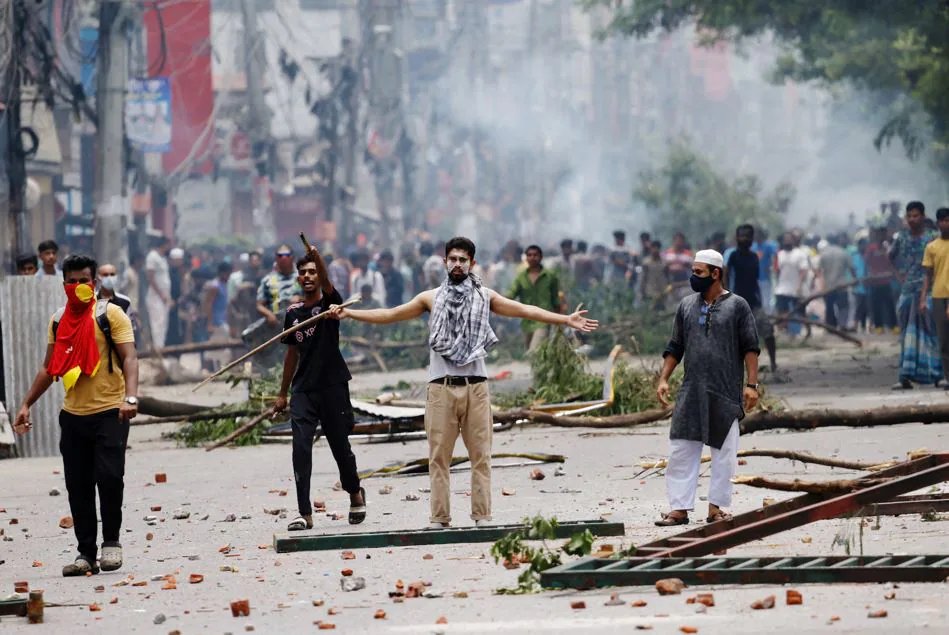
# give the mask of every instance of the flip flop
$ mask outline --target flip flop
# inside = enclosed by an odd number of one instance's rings
[[[687,515],[685,516],[677,517],[667,513],[661,514],[661,520],[655,521],[654,525],[662,527],[684,525],[689,524],[689,519]]]
[[[349,524],[354,525],[362,523],[366,517],[366,496],[364,488],[360,488],[360,492],[362,495],[363,501],[363,505],[359,506],[354,506],[351,504],[348,517]]]
[[[706,518],[706,523],[712,523],[722,521],[731,521],[733,517],[728,512],[720,511],[715,514]]]
[[[310,529],[312,529],[312,525],[308,523],[306,519],[301,516],[291,521],[288,525],[287,528],[288,531],[300,531]]]

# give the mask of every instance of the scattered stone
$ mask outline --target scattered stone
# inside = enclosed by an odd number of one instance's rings
[[[565,470],[563,466],[559,466],[555,469],[554,476],[557,476],[555,477],[563,476],[566,474]]]
[[[90,612],[97,612],[101,611],[101,607],[98,603],[93,603],[88,606]]]
[[[57,488],[52,488],[49,492],[50,497],[51,496],[59,496],[61,495],[61,491]]]
[[[879,618],[887,618],[888,614],[887,610],[880,610],[872,611],[868,613],[867,617],[876,619]]]
[[[645,600],[639,599],[631,602],[631,606],[634,607],[639,608],[647,606],[648,603]]]
[[[765,598],[756,601],[752,603],[751,608],[755,610],[773,609],[776,603],[775,595],[772,595]]]
[[[250,612],[249,600],[245,599],[241,600],[233,601],[230,604],[231,611],[233,617],[249,616]]]
[[[654,628],[650,625],[644,624],[639,624],[635,626],[636,630],[651,630]]]
[[[715,605],[714,595],[711,593],[700,593],[695,597],[696,603],[703,605],[707,607],[714,607]]]
[[[59,523],[59,527],[63,529],[69,529],[74,526],[74,522],[72,516],[65,516],[60,519]]]
[[[333,491],[342,491],[342,486],[340,481],[338,481],[334,483],[333,488],[332,486]]]
[[[167,481],[167,477],[165,473],[156,473],[154,476],[155,483],[159,483],[159,484],[168,482]]]
[[[762,507],[764,507],[772,505],[776,503],[777,502],[775,498],[769,497],[765,497],[762,501]]]
[[[155,512],[159,512],[162,510],[162,506],[160,505],[150,506],[150,511]]]
[[[353,574],[353,570],[348,568],[341,570],[341,575],[345,577],[352,576]]]
[[[425,591],[425,585],[423,581],[416,581],[409,584],[404,594],[406,598],[414,598],[421,597]],[[397,583],[397,590],[399,586]]]
[[[340,613],[340,609],[333,607],[332,607],[327,610],[328,615],[336,615]]]
[[[430,599],[438,599],[444,597],[444,593],[439,591],[432,590],[428,589],[423,593],[423,597]]]
[[[223,520],[222,522],[226,522],[230,523],[232,522],[236,522],[237,518],[235,514],[228,514]]]
[[[813,542],[813,538],[809,536],[804,536],[801,540],[802,543],[806,544],[810,544]]]
[[[337,626],[333,623],[325,622],[319,622],[318,625],[318,630],[334,630]]]
[[[204,582],[204,576],[200,574],[193,574],[195,573],[189,575],[189,584],[198,584]]]
[[[896,592],[892,591],[885,594],[884,597],[885,600],[892,600],[896,598]]]
[[[19,522],[17,518],[11,518],[9,521],[9,525],[18,525]]]
[[[578,610],[586,609],[586,605],[584,601],[573,601],[570,605],[571,609]]]
[[[447,618],[445,616],[441,616],[436,620],[435,624],[447,624],[448,622]]]
[[[534,468],[530,473],[530,479],[539,481],[546,479],[546,474],[542,470],[538,468]]]
[[[35,560],[34,562],[33,560],[32,567],[34,568],[38,568],[43,566],[43,564],[41,561]]]
[[[14,581],[14,593],[29,593],[29,585],[28,581]]]
[[[516,495],[516,490],[514,489],[502,488],[502,496],[512,496]]]
[[[403,500],[406,501],[416,501],[420,500],[419,496],[415,494],[411,493],[407,494],[406,494]]]
[[[159,613],[154,617],[153,622],[154,624],[159,625],[165,622],[166,621],[166,617],[163,613]]]
[[[325,604],[325,600],[320,599],[318,600],[313,600],[312,603],[314,607],[321,607]]]
[[[433,560],[434,558],[433,554],[424,554],[422,558],[424,560]]]
[[[342,551],[341,554],[341,558],[344,560],[352,560],[356,559],[354,552],[350,551]]]
[[[345,577],[340,580],[341,589],[346,592],[351,592],[365,589],[366,585],[365,577]]]
[[[104,592],[104,586],[102,585],[98,585],[94,587],[94,591],[98,593],[100,593]]]
[[[186,510],[182,509],[176,509],[173,515],[173,519],[178,520],[182,520],[190,518],[190,512]]]
[[[605,606],[618,606],[625,605],[625,601],[620,598],[618,592],[612,592],[609,600],[604,603]]]
[[[393,489],[390,485],[385,485],[378,490],[378,494],[383,495],[388,495],[392,493]]]
[[[281,508],[270,509],[264,508],[263,510],[265,514],[277,516],[286,511],[285,509]]]
[[[143,580],[141,581],[137,581],[132,583],[133,588],[134,587],[142,587],[147,586],[148,582]]]
[[[660,595],[665,595],[680,594],[682,590],[686,585],[681,579],[675,578],[669,578],[667,579],[658,580],[655,584],[656,589]]]
[[[380,609],[374,613],[374,619],[386,619],[386,613],[384,610]]]
[[[693,634],[698,633],[698,628],[691,626],[682,626],[679,628],[680,632],[688,634]]]
[[[150,541],[153,540],[154,536],[154,534],[150,532],[147,532],[145,536],[146,541]]]
[[[786,603],[788,606],[795,605],[803,605],[803,600],[802,595],[799,591],[791,589],[786,590]]]
[[[326,505],[325,501],[319,500],[314,500],[313,503],[314,511],[319,513],[326,512]]]
[[[113,605],[118,603],[118,597],[112,597],[109,602],[109,604],[113,604]]]
[[[453,593],[453,597],[456,599],[466,599],[469,597],[467,592],[461,591]]]

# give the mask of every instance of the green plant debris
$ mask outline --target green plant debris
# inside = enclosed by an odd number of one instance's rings
[[[592,550],[594,537],[588,529],[573,535],[557,550],[551,549],[546,541],[555,539],[555,531],[558,524],[556,518],[548,518],[538,515],[523,520],[524,527],[508,534],[493,544],[490,552],[496,563],[504,563],[505,567],[514,568],[527,565],[517,578],[517,587],[496,589],[497,594],[522,594],[533,593],[541,590],[540,573],[563,563],[561,553],[573,556],[588,556]],[[540,541],[540,546],[534,547],[525,543],[529,541]]]

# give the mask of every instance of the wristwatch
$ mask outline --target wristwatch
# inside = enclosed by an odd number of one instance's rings
[[[131,405],[136,406],[138,405],[138,401],[137,397],[133,396],[127,396],[124,400],[127,404]]]
[[[759,389],[760,384],[756,383],[748,383],[747,382],[746,387],[753,389],[758,393]]]

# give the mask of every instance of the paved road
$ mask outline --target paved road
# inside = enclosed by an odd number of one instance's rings
[[[65,492],[59,458],[0,461],[0,527],[13,541],[0,544],[0,597],[11,592],[14,579],[45,589],[47,601],[69,606],[47,609],[45,627],[28,627],[21,618],[0,619],[3,632],[56,633],[93,628],[102,633],[243,632],[250,626],[263,633],[316,631],[315,620],[330,621],[342,632],[405,633],[446,632],[564,632],[625,633],[640,625],[651,625],[656,633],[678,633],[681,626],[695,626],[700,633],[949,631],[946,585],[902,584],[888,602],[886,585],[801,586],[805,606],[784,607],[782,587],[714,587],[716,606],[699,615],[683,596],[659,597],[652,588],[619,589],[626,606],[603,606],[609,592],[550,592],[527,596],[497,596],[493,589],[514,585],[517,574],[493,563],[484,544],[356,551],[356,560],[343,561],[338,551],[276,554],[271,547],[273,533],[284,529],[287,519],[265,513],[265,509],[294,509],[289,446],[275,445],[213,451],[178,448],[158,438],[155,427],[134,428],[128,459],[124,535],[126,565],[120,572],[80,579],[62,579],[59,568],[73,557],[72,533],[57,526],[68,510],[66,496],[48,496],[53,487]],[[494,473],[495,521],[506,524],[537,513],[569,520],[605,518],[626,523],[627,537],[600,541],[619,547],[642,543],[669,533],[651,525],[664,504],[664,483],[660,477],[637,478],[638,462],[665,456],[668,429],[664,424],[632,430],[590,431],[527,427],[496,435],[495,451],[566,453],[565,476],[553,477],[554,466],[545,466],[546,480],[531,481],[529,466],[503,467],[518,461],[499,460]],[[789,351],[785,357],[792,382],[772,387],[793,406],[886,404],[942,401],[946,394],[931,389],[895,394],[888,390],[894,374],[893,344],[882,339],[861,353],[835,344],[821,351]],[[820,555],[844,553],[845,547],[870,554],[946,552],[946,523],[884,517],[878,530],[855,519],[826,521],[774,536],[730,551],[735,555]],[[864,460],[896,459],[917,448],[946,449],[949,426],[905,425],[859,431],[829,428],[806,433],[763,433],[742,439],[743,447],[778,447]],[[370,515],[362,530],[413,530],[427,522],[426,476],[366,480]],[[327,446],[322,441],[315,446],[314,497],[326,500],[328,512],[346,512],[347,496],[331,489],[337,477]],[[741,472],[785,478],[842,478],[853,473],[754,457]],[[424,457],[425,442],[356,445],[361,469]],[[427,580],[445,597],[394,602],[387,596],[397,581]],[[455,525],[467,525],[468,472],[453,475]],[[734,511],[755,509],[769,492],[736,486]],[[366,578],[365,590],[341,592],[340,571],[345,567]],[[232,618],[228,608],[230,600],[250,599],[250,618]],[[318,529],[328,532],[353,531],[344,521],[319,516]],[[752,611],[752,600],[778,594],[779,605],[771,611]],[[361,376],[354,382],[367,391],[391,381],[391,377]],[[186,388],[149,389],[152,394],[190,398]],[[217,387],[201,398],[213,403],[236,396]],[[178,588],[166,591],[154,576],[175,575]],[[888,609],[887,619],[867,619],[868,609]],[[191,511],[188,520],[173,520],[176,509]],[[202,584],[188,584],[190,573],[205,575]],[[166,472],[168,483],[154,484],[154,473]],[[585,600],[586,610],[571,610],[571,601]],[[644,599],[648,606],[634,609],[628,601]],[[378,608],[387,612],[385,621],[372,618]],[[130,578],[146,586],[115,585]],[[159,517],[155,527],[145,523],[147,514]],[[384,484],[394,488],[389,495],[378,494]],[[439,616],[446,616],[448,625],[434,625]],[[94,601],[102,611],[88,610]],[[502,497],[502,487],[515,492]],[[231,513],[237,521],[222,522]]]

